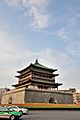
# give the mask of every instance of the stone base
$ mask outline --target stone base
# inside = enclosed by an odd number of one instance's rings
[[[51,103],[66,104],[72,104],[73,102],[72,98],[72,94],[67,92],[67,93],[59,91],[59,90],[50,91],[48,90],[39,90],[26,88],[23,88],[19,89],[15,89],[5,93],[3,96],[2,100],[2,104],[16,104],[31,103]]]

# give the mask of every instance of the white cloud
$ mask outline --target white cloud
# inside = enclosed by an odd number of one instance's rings
[[[12,5],[16,6],[23,5],[21,6],[25,8],[25,14],[24,14],[26,18],[27,16],[31,17],[31,21],[30,26],[34,29],[35,29],[39,31],[40,30],[48,27],[50,21],[48,20],[50,20],[50,16],[47,11],[47,6],[49,5],[50,1],[46,0],[7,0],[7,3],[12,6]]]
[[[60,79],[62,83],[63,81],[63,85],[62,88],[68,88],[66,89],[71,88],[76,88],[80,89],[80,85],[79,72],[79,68],[69,68],[71,67],[64,69],[63,70],[64,73],[62,73]]]
[[[15,47],[19,44],[16,43],[15,45],[15,41],[13,35],[11,38],[11,35],[7,32],[0,31],[0,61],[3,60],[1,61],[5,60],[3,61],[7,60],[5,59],[10,60],[12,58],[13,60],[14,56],[13,54],[17,53],[16,52]],[[12,41],[12,39],[13,39],[13,40]]]
[[[31,25],[34,29],[40,30],[47,27],[49,23],[49,16],[47,14],[40,12],[40,10],[34,7],[33,7],[31,11],[31,16],[33,17],[33,21]]]
[[[22,0],[6,0],[7,3],[11,6],[15,5],[13,6],[19,6],[21,4]]]
[[[80,41],[76,41],[75,39],[75,41],[68,45],[67,47],[67,51],[72,55],[75,57],[76,57],[80,58]]]
[[[79,28],[80,20],[80,12],[76,13],[75,11],[73,15],[73,13],[66,13],[68,14],[64,17],[66,21],[65,23],[66,23],[64,27],[62,23],[62,27],[55,31],[56,32],[52,32],[46,33],[49,35],[56,36],[56,38],[63,42],[65,47],[64,48],[65,52],[70,54],[67,55],[72,55],[72,56],[80,58],[80,26]],[[63,19],[62,22],[64,21]]]
[[[62,40],[67,41],[68,39],[67,32],[66,34],[65,28],[61,28],[61,29],[55,32],[50,32],[46,34],[51,35],[61,38],[59,39]]]

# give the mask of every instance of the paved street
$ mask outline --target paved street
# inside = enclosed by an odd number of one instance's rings
[[[80,120],[80,111],[60,111],[62,110],[58,111],[54,110],[47,111],[49,110],[45,111],[41,111],[43,110],[39,111],[35,110],[37,111],[29,111],[29,115],[22,115],[24,116],[20,119],[23,120]]]

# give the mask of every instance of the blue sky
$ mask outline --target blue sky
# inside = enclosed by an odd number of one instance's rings
[[[0,84],[1,82],[0,87],[11,87],[12,84],[16,84],[19,80],[14,77],[17,75],[17,71],[22,69],[26,67],[31,63],[34,63],[36,58],[38,58],[40,63],[46,66],[54,69],[56,68],[59,70],[56,72],[60,74],[57,78],[56,76],[56,82],[59,82],[64,84],[59,88],[62,89],[75,88],[79,89],[80,87],[80,0],[0,0]]]

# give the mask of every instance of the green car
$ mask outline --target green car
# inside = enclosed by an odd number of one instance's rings
[[[10,111],[7,107],[4,107],[0,106],[0,120],[2,118],[12,120],[20,119],[18,118],[22,116],[22,113],[21,112],[17,112],[13,110]]]

